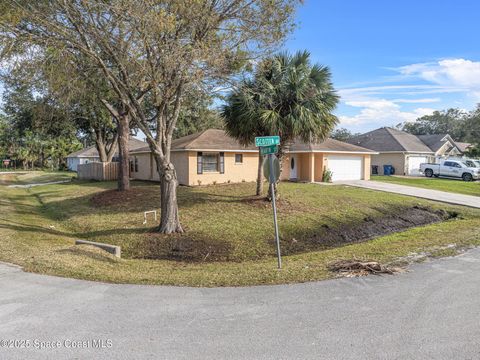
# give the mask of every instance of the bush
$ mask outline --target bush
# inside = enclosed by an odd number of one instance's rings
[[[333,172],[327,168],[325,168],[323,172],[322,181],[322,182],[331,183],[332,181]]]

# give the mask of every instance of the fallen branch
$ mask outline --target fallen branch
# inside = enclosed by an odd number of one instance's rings
[[[403,269],[392,267],[387,266],[375,261],[360,261],[355,259],[353,260],[339,260],[331,262],[327,265],[327,269],[333,272],[341,273],[345,275],[356,276],[364,276],[370,274],[392,274],[403,271]]]

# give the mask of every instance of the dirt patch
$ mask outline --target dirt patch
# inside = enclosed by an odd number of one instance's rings
[[[305,207],[300,205],[295,205],[288,200],[284,198],[279,198],[281,199],[277,199],[276,204],[278,211],[283,215],[287,214],[291,214],[295,212],[303,212],[305,209]],[[272,203],[264,196],[252,196],[248,197],[245,197],[242,202],[251,206],[264,209],[272,209]]]
[[[305,250],[321,246],[330,247],[370,240],[374,238],[394,233],[403,231],[407,229],[445,221],[458,217],[458,213],[449,211],[432,209],[427,207],[417,206],[402,208],[397,211],[377,217],[365,217],[363,221],[349,224],[333,226],[326,224],[321,225],[321,230],[315,235],[303,242],[295,241],[290,247],[289,252],[295,253],[299,251],[299,247],[305,246]]]
[[[151,189],[147,187],[144,188],[140,187],[134,187],[127,191],[119,191],[115,189],[111,190],[104,191],[96,194],[90,199],[91,204],[97,207],[102,207],[117,206],[126,204],[137,203],[139,199],[149,199],[151,196]]]
[[[131,255],[135,258],[152,259],[161,260],[159,259],[169,260],[201,262],[229,261],[232,250],[232,245],[225,241],[212,240],[210,239],[191,238],[185,235],[173,235],[167,236],[159,234],[151,233],[146,240],[142,242],[140,246],[136,248],[136,253]]]

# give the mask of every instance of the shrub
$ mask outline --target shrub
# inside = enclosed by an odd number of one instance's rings
[[[332,181],[332,175],[333,175],[332,171],[327,168],[325,168],[323,172],[322,178],[322,182],[331,183]]]

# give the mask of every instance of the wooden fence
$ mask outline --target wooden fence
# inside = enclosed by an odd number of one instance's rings
[[[119,167],[117,162],[104,163],[100,162],[90,162],[92,163],[78,165],[77,170],[78,179],[89,180],[107,181],[112,180],[117,180],[118,178]]]

